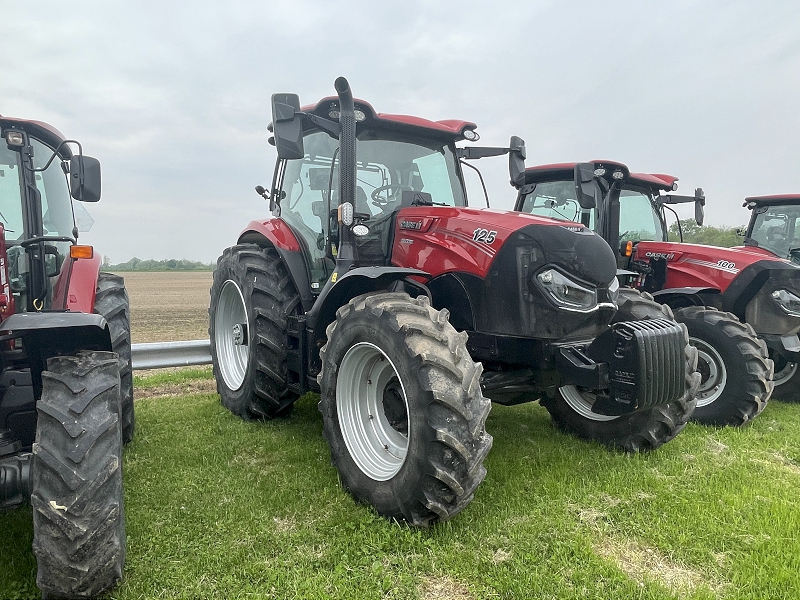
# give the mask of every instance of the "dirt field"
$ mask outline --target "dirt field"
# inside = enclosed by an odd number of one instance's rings
[[[131,330],[133,343],[203,339],[208,339],[208,311],[212,273],[208,271],[196,271],[192,272],[132,272],[118,273],[124,277],[131,305]]]

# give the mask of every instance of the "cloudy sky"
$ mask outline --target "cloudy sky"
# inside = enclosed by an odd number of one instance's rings
[[[608,158],[626,163],[634,171],[671,173],[680,177],[680,192],[690,195],[697,185],[706,189],[708,224],[739,225],[748,219],[740,202],[748,195],[800,191],[800,1],[780,1],[497,1],[489,2],[266,0],[193,1],[73,2],[0,0],[0,114],[43,120],[82,142],[85,152],[100,159],[103,169],[103,199],[88,208],[96,224],[80,239],[113,260],[183,258],[211,262],[230,244],[249,220],[268,216],[267,205],[252,189],[271,182],[275,153],[266,141],[270,94],[294,91],[305,105],[333,93],[334,78],[346,75],[356,96],[370,102],[380,112],[413,114],[434,120],[454,118],[475,121],[485,145],[505,145],[513,133],[526,139],[529,164]],[[504,158],[477,162],[487,179],[493,207],[510,208],[514,199]]]

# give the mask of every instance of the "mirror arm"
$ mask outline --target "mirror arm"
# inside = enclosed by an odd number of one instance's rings
[[[504,155],[514,150],[510,148],[488,147],[478,147],[468,146],[470,147],[456,148],[456,156],[460,159],[472,160],[487,157],[491,157]]]
[[[76,140],[62,140],[56,148],[50,158],[44,166],[40,168],[31,169],[35,172],[42,172],[46,170],[50,165],[58,154],[62,147],[70,143],[75,143],[78,147],[78,155],[82,157],[82,147],[80,143]]]
[[[295,114],[303,116],[324,131],[333,137],[339,138],[340,133],[340,126],[338,122],[332,121],[311,113],[298,112]]]

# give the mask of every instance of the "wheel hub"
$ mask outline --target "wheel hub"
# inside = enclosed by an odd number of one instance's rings
[[[360,341],[348,349],[339,367],[336,388],[336,402],[340,431],[352,459],[361,471],[373,480],[386,482],[397,474],[405,462],[408,450],[410,431],[408,403],[405,391],[396,368],[386,354],[376,345]]]
[[[795,375],[798,367],[798,363],[787,361],[784,359],[775,359],[775,371],[773,379],[775,386],[778,386],[787,382]]]
[[[232,340],[234,344],[240,346],[248,344],[247,335],[247,323],[237,323],[233,325],[232,332],[233,337]]]
[[[701,382],[696,395],[698,407],[709,405],[721,396],[727,382],[727,370],[721,356],[714,347],[700,339],[690,337],[690,342],[698,351],[698,370],[701,375]]]
[[[238,390],[243,384],[248,367],[249,355],[249,331],[247,313],[247,309],[242,292],[237,283],[232,280],[227,280],[222,286],[214,312],[214,340],[216,352],[216,365],[226,386],[231,390]]]

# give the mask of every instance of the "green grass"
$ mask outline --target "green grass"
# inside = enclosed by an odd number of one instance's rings
[[[487,427],[496,441],[487,461],[488,476],[465,511],[448,522],[427,530],[415,530],[386,521],[365,506],[358,505],[341,489],[322,435],[316,395],[302,397],[290,418],[272,422],[242,422],[222,408],[215,393],[137,400],[137,430],[124,461],[128,549],[125,579],[111,598],[614,598],[795,598],[800,592],[800,406],[772,402],[757,420],[742,429],[717,429],[690,425],[678,438],[652,454],[629,456],[576,440],[553,429],[545,410],[537,405],[493,408]],[[0,515],[0,597],[36,597],[29,508]],[[136,379],[139,389],[209,376],[207,369]]]

